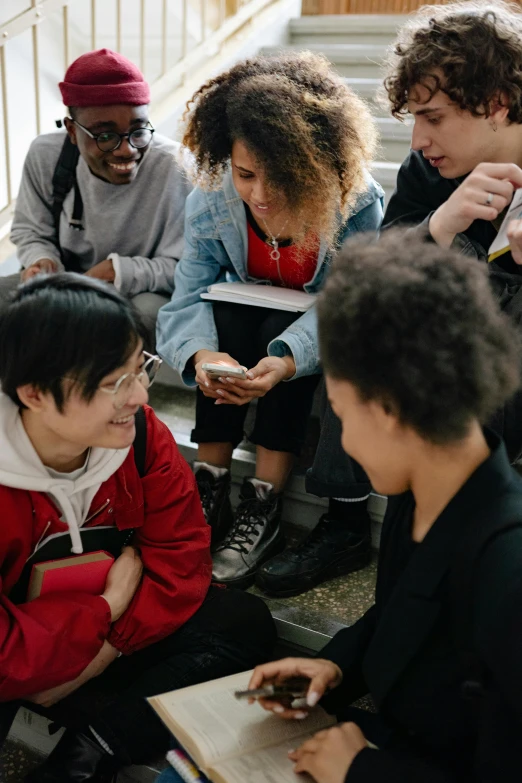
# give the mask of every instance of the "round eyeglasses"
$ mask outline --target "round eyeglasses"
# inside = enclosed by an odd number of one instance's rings
[[[94,134],[75,120],[70,120],[91,138],[94,140],[100,151],[109,152],[116,150],[121,146],[122,140],[126,138],[131,146],[137,149],[142,149],[148,146],[152,140],[155,129],[151,127],[146,127],[138,128],[128,133],[122,134],[115,132],[103,132],[99,134]]]
[[[153,383],[163,360],[158,356],[142,351],[146,361],[139,373],[130,372],[123,375],[109,388],[101,386],[99,390],[105,393],[113,395],[113,405],[116,410],[122,409],[127,403],[132,393],[134,383],[137,379],[147,390]]]

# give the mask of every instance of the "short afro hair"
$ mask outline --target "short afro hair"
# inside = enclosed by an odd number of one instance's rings
[[[486,269],[479,262],[420,238],[405,235],[404,230],[390,230],[377,240],[364,236],[348,241],[338,255],[318,301],[320,351],[326,374],[352,383],[363,401],[375,400],[396,413],[400,420],[428,441],[440,444],[463,438],[474,418],[482,424],[516,391],[520,383],[520,343],[513,324],[499,309],[489,285]]]

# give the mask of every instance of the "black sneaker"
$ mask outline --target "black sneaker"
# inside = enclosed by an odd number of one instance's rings
[[[230,500],[231,478],[229,471],[217,478],[211,471],[203,467],[196,468],[195,475],[204,515],[207,522],[211,528],[211,545],[214,549],[226,536],[230,529],[233,522],[233,512]]]
[[[343,525],[324,514],[315,528],[301,544],[287,550],[265,564],[258,572],[256,578],[256,585],[268,595],[279,597],[287,597],[304,593],[324,581],[359,570],[369,563],[371,556],[371,540],[369,532],[370,527],[368,518],[368,535],[358,536],[346,530],[347,525]]]
[[[284,549],[285,541],[281,527],[282,495],[274,492],[271,484],[257,479],[245,478],[240,493],[240,502],[236,510],[234,522],[231,531],[223,543],[216,548],[213,559],[213,581],[244,589],[254,583],[255,574],[260,565]]]

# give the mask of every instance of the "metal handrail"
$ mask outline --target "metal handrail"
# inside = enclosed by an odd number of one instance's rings
[[[146,0],[139,0],[137,18],[132,21],[137,24],[139,32],[138,54],[136,60],[151,85],[153,95],[163,95],[176,78],[181,83],[193,64],[206,52],[218,48],[254,16],[276,0],[163,0],[159,9],[161,24],[158,49],[158,35],[154,36],[147,25]],[[0,160],[0,182],[5,177],[4,196],[0,202],[0,230],[11,220],[16,196],[13,181],[12,139],[10,139],[10,108],[8,96],[8,59],[5,51],[17,37],[30,31],[33,66],[33,74],[35,135],[41,133],[41,87],[42,65],[40,61],[40,24],[53,15],[59,18],[63,34],[64,72],[71,60],[71,7],[85,11],[90,19],[90,30],[82,31],[85,41],[85,50],[98,48],[100,44],[99,26],[102,18],[102,4],[94,0],[26,0],[28,7],[17,15],[0,25],[0,105],[2,113],[0,128]],[[178,59],[172,64],[169,47],[169,17],[175,13],[179,16],[180,43]],[[120,52],[125,46],[125,33],[123,26],[122,0],[111,0],[115,5],[115,49]],[[159,54],[159,72],[151,77],[147,75],[147,57],[150,52]]]

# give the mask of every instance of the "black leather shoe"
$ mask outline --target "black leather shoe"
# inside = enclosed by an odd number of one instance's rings
[[[253,584],[256,572],[260,565],[284,549],[285,539],[281,527],[282,495],[274,492],[271,484],[255,479],[245,478],[240,493],[240,502],[236,510],[234,522],[229,535],[215,551],[213,558],[213,580],[240,589],[245,589]]]
[[[218,479],[207,468],[201,467],[194,472],[205,518],[211,529],[211,544],[212,550],[221,543],[230,530],[233,522],[233,511],[230,500],[231,478],[229,471]]]
[[[30,773],[25,778],[26,783],[113,783],[116,773],[121,766],[114,757],[105,752],[97,742],[84,734],[67,731],[44,763]]]
[[[280,597],[294,596],[307,591],[319,584],[330,579],[353,572],[367,565],[371,557],[371,541],[369,533],[369,518],[366,536],[357,536],[347,531],[347,524],[340,525],[338,521],[330,519],[326,513],[321,518],[317,526],[301,544],[285,551],[264,564],[258,571],[256,577],[256,585],[268,595]]]

